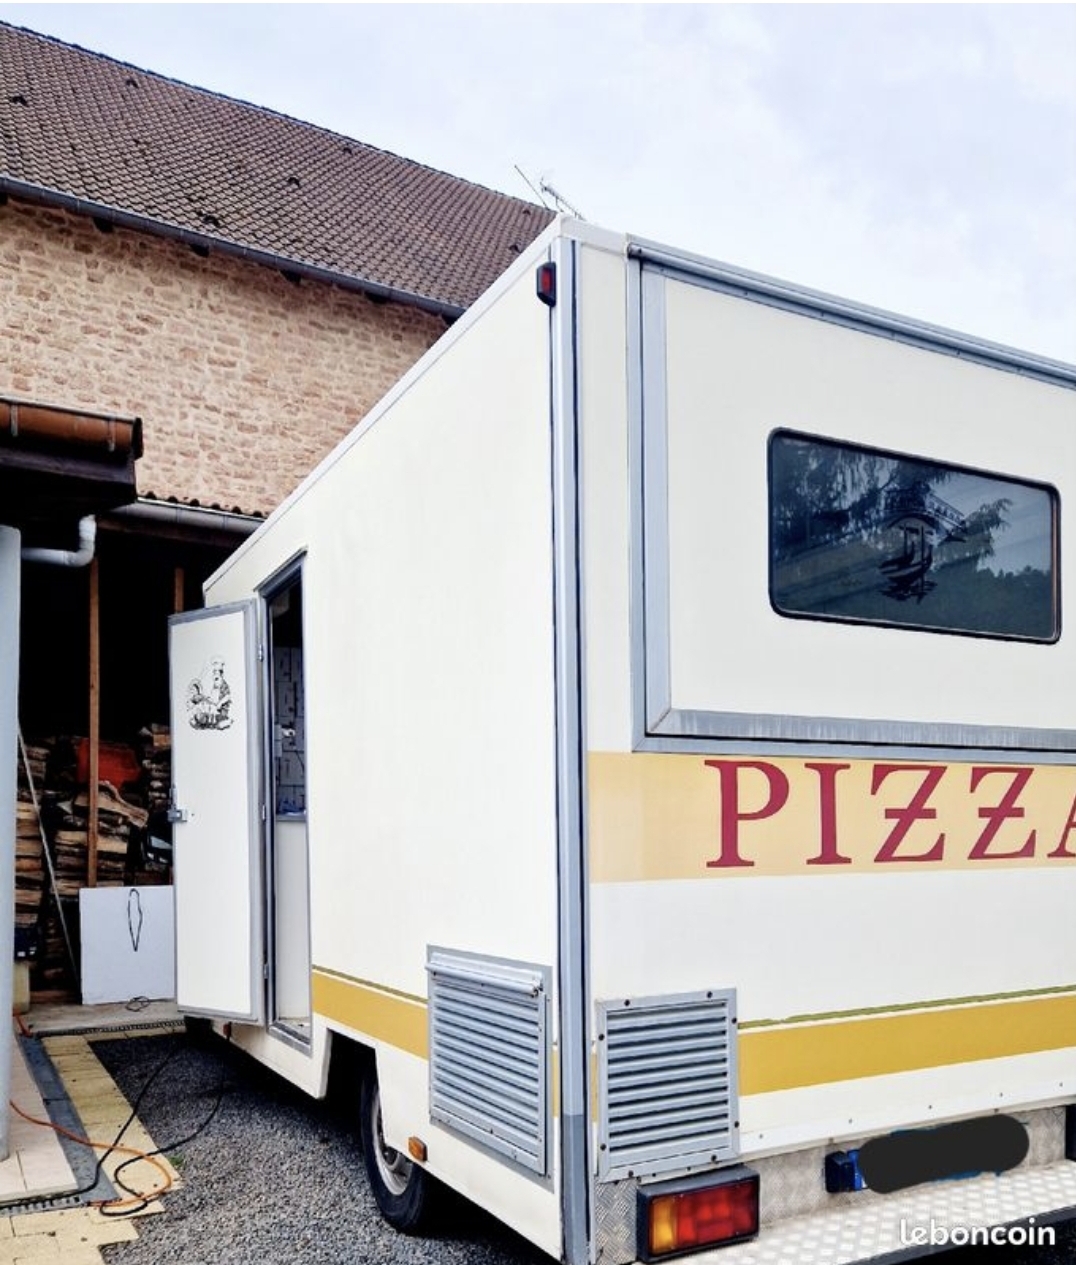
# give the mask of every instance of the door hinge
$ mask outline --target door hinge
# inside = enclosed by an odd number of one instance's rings
[[[257,648],[257,658],[258,662],[264,662],[265,658],[265,649],[264,644],[259,644]]]

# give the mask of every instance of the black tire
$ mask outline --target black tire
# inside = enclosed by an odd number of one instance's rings
[[[365,1166],[374,1200],[384,1219],[397,1230],[409,1234],[418,1233],[428,1224],[433,1208],[434,1181],[426,1172],[402,1153],[386,1146],[382,1133],[380,1096],[376,1073],[371,1066],[363,1076],[360,1095],[360,1132]]]

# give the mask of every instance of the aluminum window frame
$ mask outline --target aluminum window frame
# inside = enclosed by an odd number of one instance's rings
[[[631,673],[633,748],[640,751],[768,751],[772,754],[802,754],[807,744],[814,753],[959,757],[970,750],[1008,760],[1022,752],[1042,763],[1064,763],[1076,749],[1076,729],[913,721],[837,716],[673,708],[671,682],[671,618],[669,580],[668,430],[665,351],[666,328],[665,289],[670,279],[975,362],[1076,390],[1076,368],[1017,352],[720,265],[667,253],[640,243],[629,249],[627,315],[631,564]]]

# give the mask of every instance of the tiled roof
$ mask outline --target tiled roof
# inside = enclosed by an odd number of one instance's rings
[[[290,263],[352,286],[414,297],[437,309],[461,309],[469,305],[553,218],[550,211],[297,120],[132,67],[124,63],[21,29],[0,23],[0,189],[66,205],[134,224],[286,265]]]

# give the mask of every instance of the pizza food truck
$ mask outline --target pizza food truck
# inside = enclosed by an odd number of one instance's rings
[[[171,621],[178,1002],[312,1095],[325,1094],[331,1067],[349,1066],[373,1192],[385,1217],[402,1231],[419,1228],[439,1183],[456,1189],[567,1265],[661,1260],[684,1252],[727,1265],[794,1260],[830,1265],[912,1250],[945,1227],[952,1243],[1046,1234],[1052,1212],[1076,1206],[1076,414],[1076,369],[563,218],[555,222],[207,582],[204,608]]]

